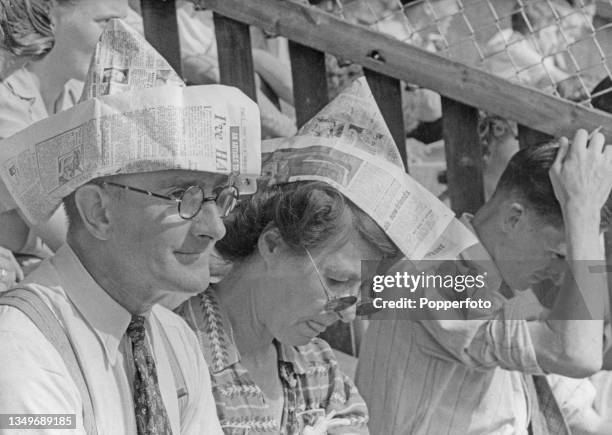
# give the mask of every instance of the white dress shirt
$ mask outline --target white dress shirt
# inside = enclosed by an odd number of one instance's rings
[[[65,244],[52,259],[47,260],[25,280],[25,284],[39,294],[56,315],[69,335],[81,363],[92,400],[98,435],[137,434],[131,385],[134,373],[130,342],[125,333],[132,315],[112,299],[94,280],[69,247]],[[0,306],[0,413],[43,414],[77,414],[77,430],[48,430],[28,431],[29,434],[83,434],[81,396],[61,357],[32,322],[21,312],[12,307]],[[155,306],[146,319],[147,336],[156,365],[161,395],[174,434],[222,434],[216,413],[208,369],[199,349],[196,336],[181,318],[161,306]],[[187,391],[178,391],[171,368],[164,332],[175,355],[186,383]],[[13,434],[14,431],[0,430],[0,434]]]
[[[41,95],[37,76],[24,67],[13,73],[0,83],[0,139],[6,138],[22,130],[35,122],[50,116]],[[82,81],[71,79],[64,86],[64,90],[55,103],[55,114],[75,105],[79,99],[84,85]]]

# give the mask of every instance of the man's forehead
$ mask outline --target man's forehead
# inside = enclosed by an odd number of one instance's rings
[[[113,181],[125,183],[131,183],[135,186],[142,187],[147,187],[152,189],[176,186],[193,185],[216,186],[220,184],[224,184],[228,179],[228,175],[207,173],[209,172],[183,170],[165,170],[161,171],[157,171],[129,174],[123,174],[113,177]]]

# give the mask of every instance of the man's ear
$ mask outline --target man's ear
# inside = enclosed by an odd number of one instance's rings
[[[266,263],[278,260],[279,256],[283,255],[287,246],[286,242],[283,239],[277,227],[268,227],[260,234],[257,245],[259,253]]]
[[[502,226],[502,231],[505,233],[510,233],[515,231],[523,222],[526,217],[526,209],[524,205],[518,202],[507,203],[504,207],[504,210]]]
[[[109,207],[111,203],[111,196],[101,186],[94,184],[86,184],[79,188],[75,193],[75,204],[79,213],[83,227],[94,237],[100,240],[108,240],[112,231],[111,221],[110,217],[111,215]]]

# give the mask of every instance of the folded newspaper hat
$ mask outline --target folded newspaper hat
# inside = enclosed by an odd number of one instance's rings
[[[59,205],[63,198],[93,178],[117,174],[136,173],[172,169],[184,169],[245,177],[258,177],[261,167],[259,111],[257,105],[238,89],[220,85],[192,86],[186,87],[173,69],[142,36],[120,20],[112,20],[102,34],[94,53],[81,102],[74,107],[37,123],[3,141],[0,147],[0,175],[12,198],[0,198],[6,210],[19,206],[28,220],[34,223],[45,220]],[[243,182],[238,188],[245,193],[256,188]]]
[[[360,77],[349,88],[340,94],[308,122],[291,138],[263,141],[262,176],[269,185],[306,180],[323,181],[333,186],[364,211],[381,227],[407,258],[413,261],[454,258],[458,253],[477,242],[475,236],[462,224],[454,218],[454,213],[433,195],[405,172],[399,153],[365,79]]]

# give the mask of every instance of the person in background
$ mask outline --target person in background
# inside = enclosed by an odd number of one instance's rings
[[[4,78],[0,86],[0,140],[10,136],[33,123],[74,105],[81,96],[83,83],[95,45],[103,29],[110,19],[124,17],[127,10],[127,0],[50,0],[43,3],[38,0],[34,16],[36,25],[29,28],[35,33],[27,34],[29,27],[13,25],[21,31],[19,39],[23,45],[27,41],[40,41],[38,48],[32,46],[31,51],[39,54],[29,58],[23,66]],[[36,259],[49,257],[64,242],[66,233],[66,218],[62,208],[47,221],[31,228],[16,209],[0,212],[0,245],[21,256],[29,269],[37,265]],[[18,10],[11,6],[13,12],[11,16],[15,18]],[[39,32],[43,32],[43,38],[38,37]],[[21,3],[10,1],[11,5]],[[22,17],[29,16],[23,11]]]
[[[82,82],[85,78],[93,50],[102,31],[110,19],[124,17],[127,13],[127,0],[107,0],[103,2],[92,0],[50,0],[49,18],[53,30],[54,40],[53,48],[38,59],[32,60],[22,68],[6,78],[0,87],[0,139],[5,138],[36,122],[75,104],[81,96]]]
[[[595,13],[595,3],[590,0],[578,0],[575,5],[563,0],[555,0],[548,2],[515,2],[514,12],[511,18],[511,28],[501,30],[487,42],[485,54],[485,67],[493,74],[552,92],[556,89],[560,96],[574,100],[581,100],[586,93],[577,77],[573,75],[565,57],[567,46],[577,41],[588,32],[592,31],[592,20]]]
[[[52,48],[54,41],[49,14],[50,0],[0,0],[0,88],[6,78],[30,61],[39,59]],[[14,283],[23,279],[23,272],[21,266],[14,257],[12,250],[17,250],[23,246],[23,240],[11,230],[16,227],[25,231],[23,221],[16,211],[0,213],[0,227],[4,229],[0,234],[0,292],[6,290]]]
[[[38,59],[45,54],[53,47],[54,39],[48,12],[51,0],[0,0],[0,82],[29,61]]]
[[[483,179],[485,200],[488,200],[492,195],[503,172],[512,156],[519,150],[518,133],[516,124],[502,117],[494,115],[486,115],[479,118],[478,130],[478,134],[483,153],[484,162],[483,173]]]
[[[417,288],[415,295],[443,301],[473,298],[491,302],[491,309],[484,311],[468,309],[442,313],[424,308],[418,321],[407,319],[371,321],[360,355],[356,382],[369,407],[372,432],[382,435],[441,433],[458,434],[510,433],[521,434],[534,433],[555,421],[560,425],[551,433],[565,433],[565,424],[556,403],[544,374],[553,373],[571,377],[586,377],[602,369],[604,348],[604,317],[609,302],[605,274],[590,273],[589,265],[605,263],[600,231],[609,225],[610,191],[612,187],[612,149],[604,146],[605,137],[597,132],[589,141],[586,130],[578,130],[570,146],[565,138],[546,146],[521,149],[512,157],[491,198],[474,216],[464,215],[461,221],[478,236],[480,243],[462,252],[456,262],[448,262],[461,274],[462,267],[473,268],[486,276],[486,286],[459,294],[452,288]],[[546,318],[528,318],[515,294],[550,276],[554,281],[568,266],[572,273],[565,273],[558,298]]]
[[[217,55],[217,46],[213,20],[212,11],[199,9],[190,1],[180,0],[177,4],[177,15],[184,77],[188,83],[196,84],[219,83],[220,79]],[[258,104],[260,108],[262,121],[262,137],[267,138],[292,136],[296,131],[295,120],[280,110],[264,92],[266,86],[286,106],[292,109],[293,103],[292,77],[289,65],[283,62],[277,57],[268,51],[254,44],[252,52]],[[261,39],[264,44],[265,39],[253,37],[254,41]],[[252,33],[258,30],[253,28]]]
[[[460,11],[456,0],[433,0],[426,2],[419,0],[376,0],[365,2],[349,2],[342,6],[342,15],[348,20],[371,28],[431,52],[444,52],[448,47],[444,44],[450,36],[449,32],[454,16]],[[404,118],[404,125],[408,135],[426,144],[442,139],[441,113],[441,102],[440,95],[433,91],[410,84],[402,83],[402,107]],[[339,69],[337,60],[331,58],[328,62],[328,68],[334,75],[330,78],[337,84],[331,93],[335,94],[347,83],[351,81],[350,76],[355,76],[354,65]],[[334,5],[329,5],[330,10],[334,12]],[[324,2],[321,7],[328,7]]]
[[[296,130],[293,102],[292,76],[288,62],[282,61],[270,46],[271,42],[260,29],[253,26],[251,29],[252,52],[258,104],[260,108],[262,125],[262,138],[286,137],[293,135]],[[178,0],[176,4],[177,20],[181,53],[182,75],[188,84],[211,84],[220,82],[217,45],[212,12],[188,0]],[[129,0],[128,23],[140,32],[144,33],[139,0]],[[282,45],[278,44],[275,51],[282,50]]]

